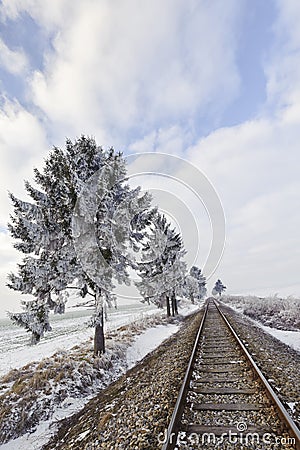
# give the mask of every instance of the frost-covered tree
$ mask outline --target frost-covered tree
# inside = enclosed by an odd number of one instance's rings
[[[186,277],[184,287],[185,292],[185,296],[190,299],[193,304],[196,298],[199,300],[206,296],[207,291],[206,286],[206,279],[199,268],[195,266],[192,266],[189,273]]]
[[[8,287],[25,294],[32,294],[33,300],[23,302],[24,311],[18,314],[10,314],[11,319],[33,333],[33,342],[37,342],[44,333],[50,329],[48,314],[50,309],[63,313],[67,290],[71,287],[78,290],[82,299],[89,295],[94,306],[93,323],[95,327],[95,354],[105,352],[103,328],[103,311],[105,302],[111,305],[115,299],[112,294],[114,278],[118,283],[129,283],[128,267],[134,265],[133,251],[137,251],[138,245],[143,235],[142,231],[147,222],[150,199],[149,194],[140,195],[140,189],[131,189],[126,182],[126,169],[123,156],[112,149],[105,151],[96,145],[95,140],[83,136],[74,142],[67,140],[65,150],[54,148],[46,160],[43,171],[34,170],[34,179],[38,189],[26,181],[25,188],[32,202],[24,202],[10,194],[14,209],[9,226],[12,237],[16,239],[15,247],[25,254],[22,262],[18,267],[18,273],[9,275]],[[97,245],[98,253],[90,241],[90,236],[74,236],[78,230],[78,219],[81,213],[85,214],[93,224],[93,232]],[[85,260],[84,253],[77,254],[83,244],[89,260]],[[98,264],[98,259],[105,262],[105,269],[103,273],[103,264]],[[94,197],[101,191],[102,197]],[[92,211],[87,208],[93,206]]]
[[[22,302],[24,311],[18,314],[10,314],[11,319],[28,330],[32,332],[32,343],[38,342],[45,332],[51,329],[48,318],[49,308],[60,312],[64,309],[57,306],[61,303],[59,293],[65,289],[73,278],[73,274],[78,268],[74,250],[72,254],[71,237],[69,226],[71,211],[75,204],[74,190],[70,181],[71,175],[66,156],[61,150],[54,148],[46,161],[44,171],[34,170],[36,184],[42,189],[34,188],[29,182],[25,182],[25,188],[33,203],[18,200],[12,193],[10,197],[14,208],[14,213],[8,226],[12,237],[16,239],[15,248],[25,254],[22,263],[18,265],[18,273],[9,275],[9,287],[24,294],[33,294],[33,300]]]
[[[50,327],[48,312],[49,314],[49,306],[45,303],[33,301],[22,302],[24,307],[24,311],[20,313],[16,314],[9,313],[9,317],[17,324],[29,331],[31,331],[31,344],[36,344],[45,331],[51,331],[51,325]]]
[[[195,266],[192,266],[190,270],[190,275],[197,280],[197,281],[199,288],[199,297],[197,298],[201,299],[206,296],[207,292],[206,285],[206,277],[202,274],[201,269]]]
[[[199,298],[199,286],[197,280],[189,274],[188,274],[185,279],[184,284],[184,293],[185,297],[189,299],[193,304],[195,303],[195,299]]]
[[[142,261],[138,265],[138,273],[141,278],[136,284],[145,301],[151,302],[162,308],[166,303],[167,313],[168,316],[178,314],[177,296],[183,294],[183,286],[186,273],[186,264],[183,260],[185,253],[181,236],[171,226],[167,221],[165,216],[156,211],[155,215],[152,218],[152,222],[146,239],[143,243],[142,252]]]
[[[142,196],[140,194],[140,188],[132,189],[125,183],[126,175],[126,169],[124,160],[120,155],[104,165],[85,185],[78,198],[73,214],[73,233],[76,250],[82,265],[90,280],[89,285],[95,291],[95,309],[92,321],[95,326],[95,345],[94,350],[95,354],[104,351],[104,337],[103,333],[104,311],[105,304],[110,305],[115,302],[115,297],[112,293],[114,280],[120,283],[130,284],[128,268],[136,268],[134,253],[139,250],[139,243],[144,235],[144,229],[148,224],[152,213],[150,209],[150,195],[147,193]]]
[[[216,282],[214,287],[212,291],[212,295],[220,294],[218,295],[221,296],[222,292],[223,292],[227,289],[225,285],[224,286],[220,279],[219,278]]]

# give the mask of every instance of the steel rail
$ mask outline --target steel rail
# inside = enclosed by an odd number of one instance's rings
[[[207,314],[209,302],[207,302],[203,316],[195,341],[193,349],[185,375],[173,412],[168,428],[162,450],[174,450],[176,443],[179,430],[180,419],[184,410],[187,393],[189,389],[196,354]],[[300,450],[300,431],[295,424],[271,386],[270,385],[255,362],[243,343],[228,320],[220,309],[219,306],[214,298],[207,299],[212,299],[219,313],[240,347],[265,388],[270,399],[276,406],[279,414],[282,420],[295,439],[296,445],[296,449]]]
[[[205,309],[199,328],[195,341],[192,352],[182,385],[180,390],[178,396],[173,412],[167,432],[165,442],[161,450],[173,450],[176,444],[178,432],[178,427],[180,418],[182,415],[184,407],[184,404],[192,375],[193,367],[197,351],[200,338],[203,328],[208,308],[208,304],[207,302]]]
[[[287,427],[292,433],[296,441],[296,449],[300,450],[300,431],[287,411],[279,398],[263,374],[257,365],[245,346],[222,311],[220,310],[219,306],[215,300],[214,301],[215,305],[226,324],[234,337],[243,351],[246,357],[251,364],[255,372],[263,384],[271,401],[275,403],[280,416],[283,421]]]

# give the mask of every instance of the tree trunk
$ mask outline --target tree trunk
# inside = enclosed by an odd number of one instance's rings
[[[105,346],[104,327],[104,318],[103,309],[101,315],[100,319],[100,323],[97,324],[95,328],[94,343],[94,356],[98,356],[105,353]]]
[[[178,312],[177,301],[175,293],[173,293],[171,298],[172,306],[172,316],[176,316],[174,315],[178,314]]]
[[[39,333],[33,332],[32,331],[31,340],[30,344],[32,345],[35,345],[40,341],[41,337]]]
[[[177,299],[174,293],[174,302],[175,310],[175,314],[178,315],[178,308]]]
[[[169,296],[166,296],[167,313],[167,315],[169,318],[171,314],[170,307],[170,300]]]
[[[172,314],[173,318],[175,315],[175,306],[174,301],[174,297],[172,294],[171,299]]]

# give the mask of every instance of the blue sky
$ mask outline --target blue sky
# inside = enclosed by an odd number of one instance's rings
[[[22,197],[24,193],[23,180],[32,178],[32,168],[43,166],[43,160],[52,145],[63,146],[66,137],[74,138],[83,133],[95,136],[98,144],[107,147],[112,145],[126,153],[158,151],[179,156],[197,166],[212,182],[223,204],[227,222],[225,251],[216,275],[221,277],[232,293],[256,293],[262,295],[278,292],[287,295],[300,295],[299,277],[296,269],[299,265],[299,183],[298,179],[300,126],[300,66],[299,62],[300,34],[298,25],[300,18],[300,6],[298,0],[212,0],[174,0],[143,2],[138,1],[54,0],[50,2],[39,0],[3,0],[0,4],[0,86],[1,90],[0,129],[0,294],[3,299],[2,310],[18,302],[17,296],[5,289],[5,274],[14,269],[18,258],[5,231],[10,209],[7,197],[7,189]],[[203,240],[210,238],[203,219]]]

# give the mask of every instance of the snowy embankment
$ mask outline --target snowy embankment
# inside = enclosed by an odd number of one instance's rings
[[[255,324],[271,335],[292,348],[300,352],[300,300],[292,298],[282,299],[276,297],[260,298],[252,296],[243,297],[241,296],[225,296],[222,299],[223,303],[230,307],[234,310],[245,315]],[[265,324],[272,324],[272,327]]]
[[[268,327],[261,324],[257,321],[253,320],[254,324],[255,323],[259,326],[265,331],[292,348],[300,352],[300,331],[296,331],[280,330]]]
[[[1,418],[0,434],[5,440],[20,437],[1,446],[1,449],[39,449],[46,442],[53,431],[53,423],[76,412],[98,392],[120,376],[168,337],[179,329],[179,321],[167,321],[163,315],[153,311],[143,312],[138,319],[136,314],[129,324],[124,326],[124,315],[114,322],[122,327],[111,326],[107,333],[107,352],[103,357],[94,358],[92,352],[92,341],[90,336],[86,336],[84,331],[85,342],[77,345],[70,349],[69,343],[60,337],[60,344],[64,343],[65,348],[58,351],[52,356],[35,362],[30,362],[19,370],[15,369],[1,379],[2,389],[0,414]],[[30,360],[32,346],[25,356],[21,360]],[[191,313],[194,308],[188,308],[181,311],[184,315]],[[50,351],[51,345],[44,345],[43,355]],[[40,354],[38,350],[34,350],[34,360]],[[20,436],[26,431],[32,430],[31,434]],[[15,367],[22,365],[20,361],[15,361]],[[55,346],[52,341],[52,351]]]

